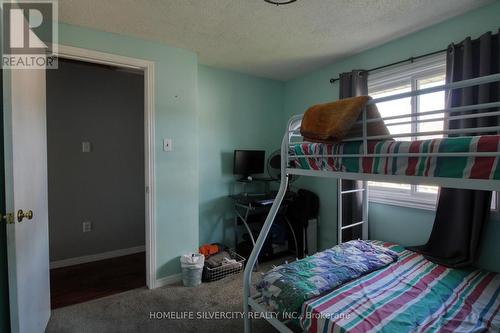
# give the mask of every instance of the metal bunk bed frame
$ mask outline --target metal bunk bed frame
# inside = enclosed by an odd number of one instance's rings
[[[290,118],[281,144],[281,183],[276,197],[255,244],[244,271],[243,296],[244,333],[252,333],[250,309],[263,313],[269,313],[268,309],[259,302],[261,295],[250,296],[251,282],[251,275],[259,254],[288,188],[289,175],[310,176],[364,181],[363,192],[363,220],[352,225],[343,227],[339,224],[340,228],[351,227],[362,223],[365,230],[362,234],[366,235],[368,215],[368,193],[366,184],[367,180],[415,184],[430,184],[446,187],[496,191],[500,191],[500,180],[469,179],[392,175],[371,174],[298,169],[289,167],[289,146],[303,142],[291,142],[296,138],[300,138],[300,125],[303,115],[297,115]],[[412,120],[387,124],[389,126],[424,122],[429,120],[420,120],[418,116],[424,116],[443,113],[448,115],[450,120],[484,117],[489,116],[500,116],[500,101],[494,102],[448,108],[409,115],[404,115],[367,119],[366,107],[362,113],[362,137],[348,139],[343,141],[363,141],[363,154],[351,154],[297,155],[293,157],[417,157],[421,156],[460,157],[495,157],[500,156],[500,152],[472,152],[412,153],[368,154],[368,140],[391,139],[398,137],[440,135],[476,133],[500,133],[500,126],[448,130],[387,135],[367,136],[367,124],[371,122],[410,118]],[[371,100],[368,104],[373,104],[437,92],[470,87],[500,81],[500,73],[480,77],[393,95]],[[282,321],[273,313],[263,317],[280,332],[290,333],[294,332],[287,326],[288,320]],[[450,115],[460,112],[475,110],[488,110],[496,107],[497,111],[468,114]],[[344,193],[339,186],[339,199]],[[339,209],[339,223],[341,223],[341,209]],[[433,117],[432,121],[438,121],[443,119]],[[337,241],[341,242],[341,231]]]

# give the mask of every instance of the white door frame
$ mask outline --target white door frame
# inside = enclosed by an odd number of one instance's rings
[[[145,223],[146,237],[145,241],[146,263],[146,282],[149,289],[155,288],[156,282],[156,240],[155,209],[156,204],[155,197],[155,168],[154,164],[155,158],[155,99],[154,94],[155,90],[154,67],[154,62],[137,58],[133,58],[97,51],[63,45],[59,44],[55,49],[58,57],[88,62],[142,70],[144,73],[144,102],[145,156]]]

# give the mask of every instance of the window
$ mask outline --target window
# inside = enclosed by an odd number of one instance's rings
[[[402,134],[409,133],[408,137],[399,137],[395,140],[421,140],[442,137],[442,135],[416,136],[411,134],[422,132],[443,131],[443,113],[437,113],[417,117],[417,113],[443,109],[445,105],[445,93],[441,91],[411,98],[407,98],[379,103],[377,105],[382,117],[408,115],[408,117],[385,121],[390,134]],[[446,68],[444,53],[414,63],[370,74],[368,84],[369,93],[374,99],[390,95],[427,88],[444,84]],[[369,201],[425,209],[435,209],[439,187],[433,186],[377,182],[369,182]],[[424,122],[408,124],[395,124],[416,119]],[[492,204],[492,208],[497,209],[497,196],[495,193]]]

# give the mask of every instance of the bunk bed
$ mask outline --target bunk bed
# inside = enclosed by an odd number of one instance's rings
[[[288,187],[288,178],[293,175],[334,178],[363,181],[363,187],[355,191],[363,191],[363,220],[347,227],[362,224],[365,232],[368,224],[367,180],[415,184],[427,184],[445,187],[494,191],[500,191],[500,126],[459,129],[445,129],[441,131],[369,136],[367,132],[369,122],[412,118],[397,124],[421,122],[425,115],[443,113],[452,120],[486,116],[481,111],[500,110],[500,101],[423,112],[411,117],[406,115],[368,119],[366,106],[359,123],[362,127],[362,136],[348,139],[336,144],[305,142],[300,133],[302,115],[294,116],[289,121],[281,144],[281,182],[279,191],[250,256],[244,274],[244,328],[246,333],[252,332],[251,311],[257,312],[280,332],[292,332],[296,330],[311,332],[376,332],[391,326],[394,332],[413,331],[427,332],[442,325],[445,331],[480,331],[486,327],[500,330],[500,275],[479,270],[450,269],[430,262],[421,255],[408,251],[398,245],[366,240],[379,249],[390,249],[397,253],[399,259],[381,268],[347,281],[302,302],[297,315],[284,316],[283,309],[274,307],[269,295],[259,289],[251,294],[252,286],[251,275],[258,256]],[[471,87],[500,81],[500,74],[495,74],[371,100],[368,105],[436,92]],[[415,136],[420,137],[442,135],[438,138],[406,142],[394,140],[400,137]],[[356,316],[348,318],[337,316],[348,308]],[[317,253],[308,261],[320,260],[324,253]],[[339,197],[352,191],[339,189]],[[489,116],[500,115],[500,111],[493,111]],[[276,292],[276,286],[271,283],[270,288]],[[472,110],[480,110],[473,113],[466,113]],[[343,241],[339,235],[339,245]]]

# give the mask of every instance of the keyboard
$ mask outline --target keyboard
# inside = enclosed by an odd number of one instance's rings
[[[258,204],[264,206],[271,205],[274,201],[274,199],[262,199],[264,200],[259,200],[255,202]]]

